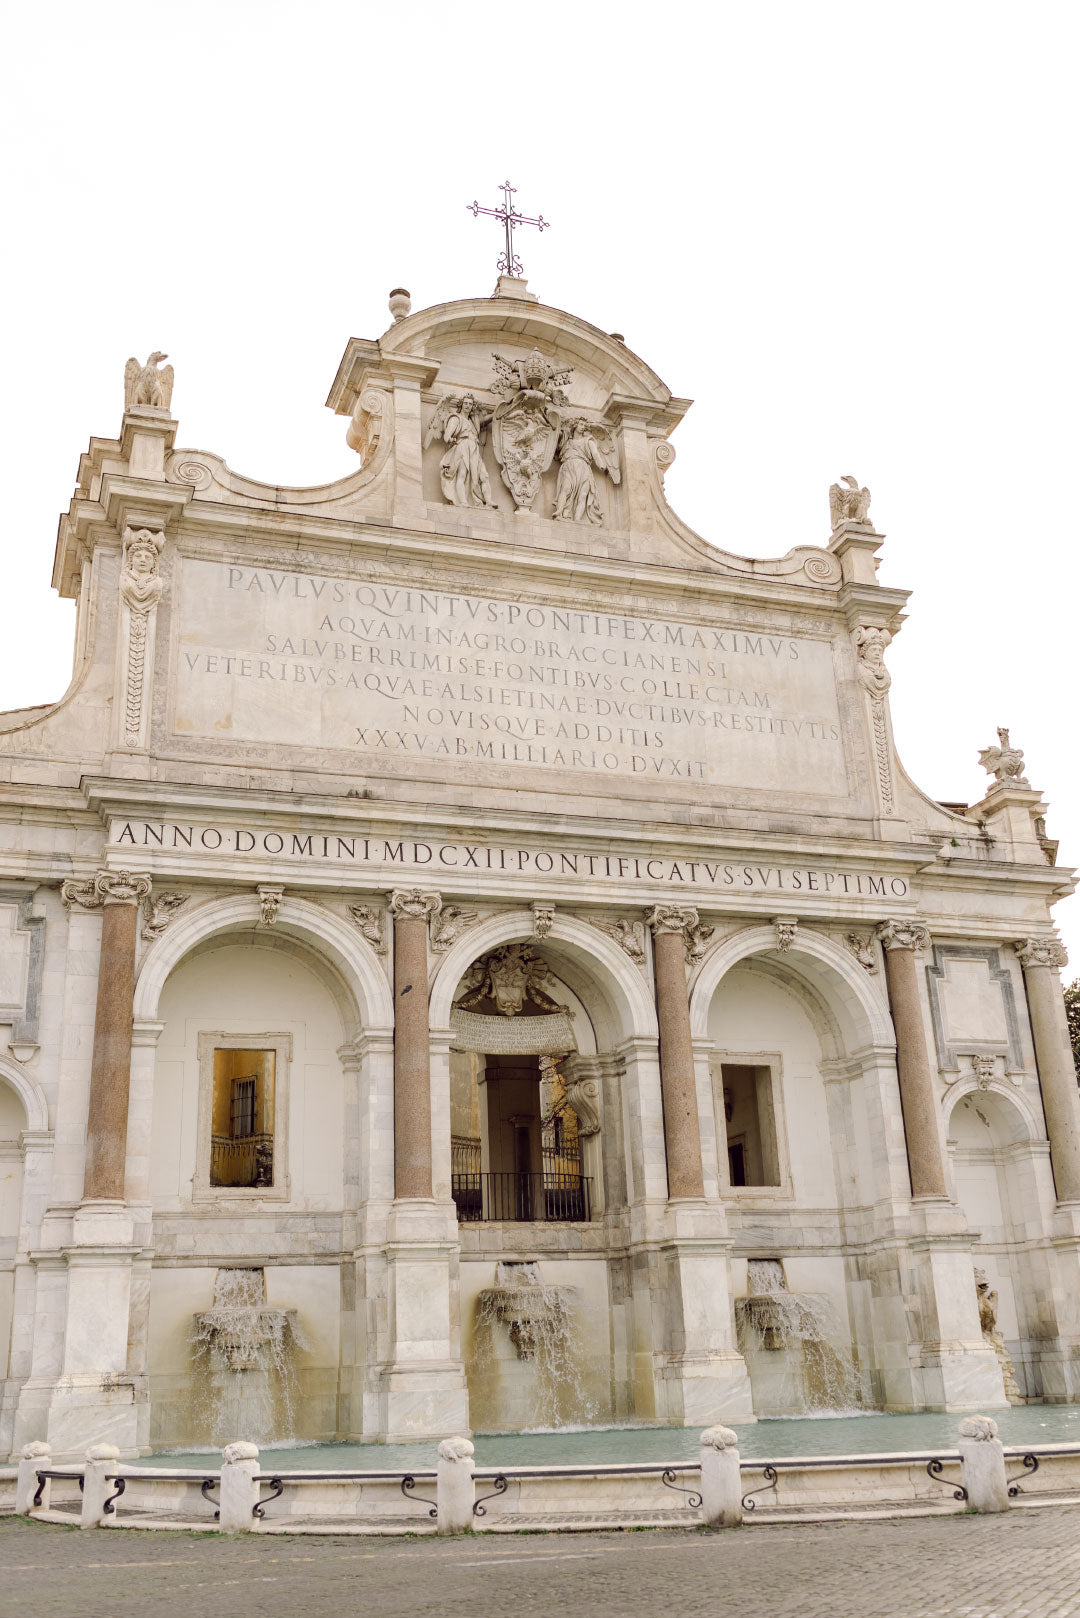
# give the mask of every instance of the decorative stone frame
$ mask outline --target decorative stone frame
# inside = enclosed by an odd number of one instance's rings
[[[778,1184],[759,1184],[736,1187],[731,1185],[727,1152],[718,1153],[717,1167],[722,1197],[737,1198],[741,1203],[757,1200],[772,1202],[793,1200],[794,1195],[787,1135],[783,1077],[783,1056],[778,1052],[714,1051],[710,1055],[709,1063],[717,1139],[726,1141],[727,1135],[722,1072],[724,1064],[768,1069],[778,1177]]]
[[[960,1074],[960,1055],[986,1054],[1003,1057],[1006,1075],[1018,1082],[1026,1076],[1013,979],[1008,965],[1003,963],[998,947],[973,944],[937,944],[933,944],[932,963],[925,966],[928,999],[940,1075],[951,1083]],[[981,961],[985,964],[990,981],[997,984],[1001,994],[1007,1040],[959,1039],[951,1042],[946,1038],[940,988],[947,975],[947,963],[951,960]]]
[[[286,1201],[290,1198],[288,1143],[289,1098],[293,1039],[291,1033],[232,1033],[217,1031],[199,1031],[197,1044],[199,1069],[196,1153],[196,1165],[192,1183],[192,1201],[202,1203]],[[275,1056],[274,1079],[273,1181],[270,1186],[244,1187],[211,1185],[210,1178],[214,1053],[218,1049],[249,1049],[272,1050]]]

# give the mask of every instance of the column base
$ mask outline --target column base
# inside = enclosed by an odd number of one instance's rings
[[[144,1387],[137,1386],[136,1379],[116,1378],[112,1385],[102,1373],[67,1375],[57,1381],[28,1380],[22,1387],[14,1424],[13,1453],[17,1455],[25,1443],[43,1439],[51,1445],[54,1461],[83,1461],[90,1444],[107,1443],[117,1446],[121,1459],[130,1460],[149,1453],[150,1408]]]
[[[1008,1408],[1001,1371],[994,1350],[982,1339],[970,1235],[963,1213],[945,1198],[915,1198],[911,1204],[912,1230],[910,1253],[908,1319],[922,1323],[924,1335],[910,1344],[911,1390],[918,1409],[957,1411]]]
[[[395,1443],[469,1435],[468,1389],[463,1364],[443,1364],[424,1367],[415,1364],[408,1366],[387,1366],[379,1373],[376,1387],[364,1395],[363,1436],[365,1442]]]
[[[1050,1249],[1047,1255],[1052,1283],[1044,1307],[1046,1325],[1052,1320],[1056,1328],[1056,1334],[1032,1345],[1037,1352],[1033,1355],[1035,1375],[1040,1399],[1052,1402],[1080,1402],[1080,1201],[1062,1201],[1057,1203],[1049,1225]]]
[[[463,1435],[469,1431],[468,1397],[464,1365],[460,1358],[456,1300],[458,1284],[459,1241],[456,1209],[451,1201],[396,1198],[387,1218],[387,1241],[370,1273],[385,1290],[387,1328],[378,1354],[365,1377],[362,1394],[363,1439],[368,1442],[395,1442]]]
[[[723,1206],[703,1198],[671,1199],[664,1207],[645,1211],[655,1239],[641,1245],[647,1257],[645,1265],[635,1263],[635,1307],[652,1326],[648,1357],[638,1356],[639,1373],[635,1378],[635,1401],[639,1414],[674,1427],[756,1422],[747,1366],[734,1341],[729,1275],[730,1245]]]
[[[756,1424],[750,1380],[744,1359],[736,1352],[693,1358],[678,1358],[657,1366],[654,1372],[658,1412],[667,1425],[703,1428],[718,1424]]]

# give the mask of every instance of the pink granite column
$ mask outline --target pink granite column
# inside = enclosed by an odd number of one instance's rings
[[[394,1129],[395,1199],[433,1197],[429,1018],[428,1013],[428,919],[442,907],[439,894],[417,890],[394,890],[389,907],[394,918]]]
[[[1022,964],[1056,1190],[1059,1201],[1080,1201],[1080,1099],[1059,973],[1059,969],[1067,963],[1066,951],[1055,938],[1028,938],[1015,945]]]
[[[647,919],[653,932],[661,1080],[667,1162],[669,1198],[702,1198],[704,1191],[699,1122],[685,961],[687,931],[698,924],[698,912],[691,907],[656,906]]]
[[[136,946],[139,902],[150,894],[150,878],[125,872],[100,871],[86,883],[66,882],[62,890],[65,903],[77,903],[88,909],[103,906],[101,942],[87,1124],[83,1200],[124,1200]]]
[[[881,924],[877,931],[884,947],[888,990],[897,1046],[897,1066],[912,1193],[914,1197],[947,1197],[945,1170],[937,1118],[937,1104],[919,993],[915,951],[929,945],[929,932],[920,923],[905,921],[889,921]]]

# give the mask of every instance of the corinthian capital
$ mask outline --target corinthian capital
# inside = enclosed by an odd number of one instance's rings
[[[97,909],[108,903],[139,904],[151,894],[151,877],[144,875],[137,875],[125,870],[116,871],[102,870],[82,882],[74,878],[65,880],[61,887],[62,902],[69,908],[74,905],[87,910]]]
[[[415,889],[393,890],[389,898],[389,910],[395,918],[407,917],[429,921],[431,917],[438,914],[443,906],[441,896],[438,892]]]
[[[1067,951],[1057,939],[1044,937],[1015,940],[1014,947],[1024,967],[1038,967],[1061,968],[1068,964]]]
[[[681,933],[699,924],[699,915],[696,907],[673,904],[658,904],[651,909],[646,917],[646,923],[654,933]]]
[[[683,934],[686,960],[692,964],[697,962],[704,954],[714,931],[713,927],[700,923],[697,907],[668,903],[654,906],[645,919],[654,934]]]
[[[876,930],[877,935],[886,951],[899,950],[920,950],[930,946],[930,934],[925,925],[913,920],[888,920],[879,924]]]

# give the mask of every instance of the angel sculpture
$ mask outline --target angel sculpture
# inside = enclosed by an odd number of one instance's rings
[[[869,524],[868,516],[871,494],[868,488],[860,487],[856,478],[850,475],[844,475],[839,482],[832,485],[829,491],[830,513],[833,532],[845,522]]]
[[[994,775],[997,784],[1007,783],[1025,789],[1031,785],[1023,774],[1024,762],[1024,751],[1011,746],[1008,728],[998,727],[999,746],[980,750],[979,762],[987,772]]]
[[[562,411],[568,402],[563,389],[572,375],[572,368],[556,367],[536,348],[528,355],[511,361],[495,353],[495,391],[503,396],[492,416],[492,437],[495,456],[501,468],[503,482],[510,491],[519,510],[531,509],[543,474],[551,464],[562,423]]]
[[[425,449],[438,436],[449,446],[440,463],[440,477],[443,494],[448,503],[463,507],[494,507],[488,474],[483,462],[481,447],[482,435],[491,419],[491,412],[484,411],[470,392],[462,396],[444,395],[428,425],[424,440]]]
[[[135,357],[128,358],[125,368],[125,411],[141,407],[170,409],[174,377],[174,371],[171,365],[158,369],[160,363],[168,358],[167,354],[157,351],[150,354],[145,366],[140,365]]]
[[[614,484],[619,484],[621,476],[616,448],[610,434],[582,416],[565,419],[559,436],[558,449],[560,464],[554,504],[553,519],[602,525],[604,520],[598,496],[594,471],[607,472]]]

